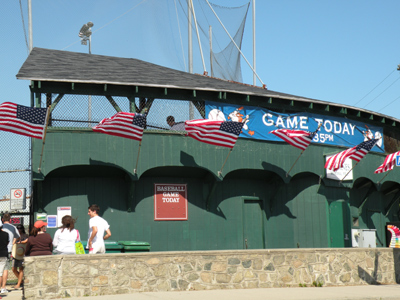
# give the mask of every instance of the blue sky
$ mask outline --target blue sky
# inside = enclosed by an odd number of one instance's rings
[[[400,1],[344,0],[327,1],[313,0],[256,0],[256,43],[257,73],[270,90],[359,107],[399,118],[400,84],[400,73],[396,69],[400,61],[399,21]],[[184,69],[183,56],[177,55],[182,50],[178,26],[167,20],[175,20],[175,4],[180,0],[119,0],[115,1],[105,0],[32,0],[33,14],[33,46],[37,47],[87,53],[89,48],[80,44],[78,34],[80,27],[88,21],[94,22],[92,48],[92,54],[136,58],[179,69]],[[3,2],[0,23],[2,30],[0,77],[2,92],[1,102],[8,101],[29,105],[30,94],[27,81],[17,80],[15,76],[28,55],[22,23],[19,0]],[[248,60],[252,63],[252,29],[250,8],[245,30],[242,50]],[[238,6],[249,2],[244,0],[214,0],[213,3],[225,6]],[[252,72],[242,60],[243,78],[245,83],[253,83]],[[27,10],[27,0],[21,0],[26,30],[28,25]],[[181,18],[181,34],[185,37],[187,30]],[[195,0],[199,16],[206,5],[199,6]],[[183,40],[183,48],[188,43]],[[208,14],[212,19],[211,9]],[[202,65],[199,59],[196,64]]]

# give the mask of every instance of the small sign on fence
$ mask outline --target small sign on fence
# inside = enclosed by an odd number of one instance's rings
[[[26,189],[24,188],[13,188],[15,189],[11,189],[10,196],[10,209],[11,211],[16,210],[22,210],[26,209]]]

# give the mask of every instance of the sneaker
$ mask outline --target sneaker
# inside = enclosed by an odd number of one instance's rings
[[[8,290],[7,289],[3,289],[3,287],[0,291],[1,294],[7,294],[8,292]]]

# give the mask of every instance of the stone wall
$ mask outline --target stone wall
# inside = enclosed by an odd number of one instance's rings
[[[395,284],[400,278],[399,249],[387,248],[343,248],[339,249],[295,249],[216,251],[125,253],[115,254],[25,257],[25,299],[44,299],[132,293],[147,291],[167,291],[250,288],[295,287],[302,285],[312,286],[318,283],[323,286],[382,284]]]

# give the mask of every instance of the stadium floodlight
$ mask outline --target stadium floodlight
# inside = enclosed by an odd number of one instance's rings
[[[92,33],[91,29],[93,26],[94,25],[93,22],[88,22],[82,26],[78,34],[81,39],[81,44],[83,45],[87,45],[87,41],[89,41],[89,54],[91,54],[91,37]],[[92,125],[91,117],[92,105],[92,96],[90,95],[88,95],[88,126],[91,127]]]
[[[78,35],[81,39],[81,44],[83,45],[87,45],[87,41],[89,41],[89,53],[91,53],[91,37],[92,33],[91,29],[93,26],[94,25],[93,22],[89,22],[85,24],[81,27],[81,28]]]

